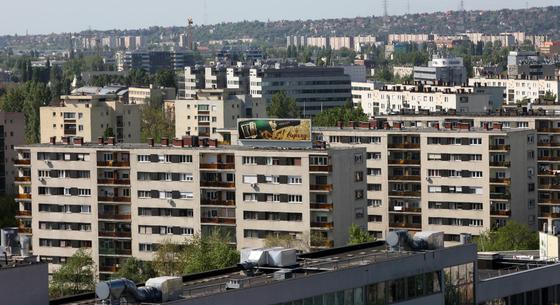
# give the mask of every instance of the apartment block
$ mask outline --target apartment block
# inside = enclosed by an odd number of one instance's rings
[[[176,95],[176,91],[175,88],[167,88],[163,87],[157,88],[151,86],[146,88],[138,87],[128,87],[128,103],[141,105],[153,103],[155,105],[162,104],[164,100],[175,99]]]
[[[232,89],[202,89],[197,92],[196,97],[186,100],[176,100],[174,104],[175,122],[175,127],[176,137],[181,137],[187,135],[216,138],[218,136],[217,130],[225,128],[235,128],[237,125],[237,120],[241,118],[263,118],[267,117],[266,110],[266,105],[260,98],[255,98]]]
[[[548,78],[534,79],[521,78],[513,79],[479,78],[473,78],[469,79],[469,85],[479,84],[482,86],[489,86],[502,87],[504,90],[505,99],[506,103],[514,105],[520,103],[538,102],[548,94],[551,97],[555,96],[554,103],[559,103],[560,83],[560,77],[553,78],[549,77]]]
[[[334,128],[318,128],[314,130],[315,138],[325,141],[332,147],[363,147],[367,149],[368,217],[368,229],[379,238],[384,238],[389,230],[406,229],[412,231],[443,231],[447,242],[457,242],[461,233],[477,235],[486,230],[502,226],[510,219],[529,225],[536,229],[537,225],[537,136],[535,130],[525,129],[504,130],[499,125],[476,128],[466,122],[457,126],[437,123],[429,127],[406,127],[400,122],[373,121],[350,127]]]
[[[114,272],[126,257],[132,256],[149,261],[158,246],[164,240],[185,242],[196,233],[205,234],[216,228],[230,233],[231,241],[238,249],[263,246],[266,236],[290,237],[300,241],[304,250],[346,245],[348,238],[348,227],[353,223],[365,228],[367,224],[365,191],[366,151],[362,148],[295,148],[288,146],[281,148],[262,148],[255,146],[233,146],[217,147],[216,140],[204,141],[196,137],[186,137],[170,141],[164,138],[161,145],[154,145],[153,140],[146,144],[116,144],[99,139],[97,143],[84,143],[81,137],[69,143],[40,144],[18,147],[20,174],[27,179],[20,186],[17,197],[20,203],[19,220],[22,234],[32,235],[33,254],[53,264],[50,271],[80,248],[90,248],[102,278]]]
[[[72,95],[61,96],[61,101],[58,105],[46,106],[40,108],[40,123],[41,143],[49,143],[52,136],[58,139],[65,137],[82,137],[87,141],[94,141],[99,137],[104,136],[106,131],[110,129],[113,131],[113,135],[118,142],[127,142],[132,143],[140,141],[140,121],[141,105],[122,102],[116,94],[96,94]]]
[[[435,84],[440,82],[447,83],[454,85],[462,85],[467,82],[468,76],[466,69],[464,66],[462,58],[451,57],[447,58],[435,57],[429,62],[427,67],[417,66],[413,67],[413,76],[415,81],[428,82]]]
[[[354,45],[354,37],[329,37],[329,45],[332,50],[340,50],[345,48],[350,50],[353,49]]]
[[[151,73],[155,73],[160,70],[180,70],[188,66],[194,65],[194,58],[192,52],[186,51],[127,51],[125,52],[118,52],[116,55],[117,67],[118,71],[123,71],[131,69],[142,69]]]
[[[0,112],[0,183],[0,195],[14,194],[16,190],[14,183],[16,179],[16,171],[15,164],[18,155],[13,147],[25,144],[25,117],[23,113],[11,112]]]

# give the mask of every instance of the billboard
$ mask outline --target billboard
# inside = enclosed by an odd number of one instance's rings
[[[279,141],[311,141],[311,121],[306,119],[302,120],[296,119],[247,119],[247,120],[238,120],[238,126],[239,140],[256,140]]]

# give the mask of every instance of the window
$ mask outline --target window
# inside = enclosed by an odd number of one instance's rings
[[[364,180],[364,176],[362,171],[359,171],[355,172],[355,180],[356,182],[360,182]]]
[[[301,203],[303,202],[302,195],[289,195],[288,198],[288,202],[291,203]]]
[[[150,162],[150,155],[138,155],[138,162]]]
[[[288,179],[288,184],[302,184],[302,177],[300,176],[289,176]]]
[[[482,143],[482,139],[480,138],[471,138],[470,141],[470,145],[481,145]]]
[[[533,144],[534,142],[534,135],[528,135],[527,138],[527,143],[529,144]]]
[[[182,173],[180,174],[179,174],[181,182],[182,181],[192,182],[193,180],[193,174],[189,173]]]
[[[355,154],[354,156],[354,160],[355,164],[361,164],[363,161],[363,155],[361,154]]]
[[[483,176],[483,175],[482,171],[473,171],[471,172],[470,173],[472,178],[482,178]]]
[[[370,207],[381,207],[382,205],[382,200],[376,199],[368,199],[367,205]]]
[[[91,196],[91,190],[89,189],[78,189],[78,196]]]
[[[254,157],[244,156],[242,160],[243,164],[248,165],[255,165],[257,164],[256,159],[256,157]]]
[[[364,191],[362,190],[355,190],[355,199],[363,199],[364,197]]]
[[[367,174],[370,176],[380,176],[382,173],[381,168],[368,168],[367,170]]]
[[[244,201],[257,201],[257,194],[251,193],[244,193],[243,198]]]
[[[180,192],[180,198],[183,199],[192,199],[194,198],[194,194],[191,192]]]
[[[381,153],[379,152],[368,152],[367,155],[367,159],[370,160],[380,160],[381,158]]]
[[[138,197],[141,198],[151,198],[151,192],[149,191],[138,191]]]
[[[530,192],[534,192],[535,190],[535,183],[529,183],[528,186],[528,191]]]
[[[258,181],[257,175],[243,175],[243,183],[248,184],[256,184]]]

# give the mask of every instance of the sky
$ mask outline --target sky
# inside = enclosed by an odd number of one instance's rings
[[[379,15],[383,14],[383,0],[271,0],[100,0],[2,0],[0,7],[0,35],[11,34],[43,34],[47,33],[76,32],[89,29],[99,30],[144,28],[155,25],[164,26],[184,25],[188,16],[192,16],[196,24],[211,24],[223,22],[250,20],[277,20],[314,19]],[[389,15],[398,15],[408,12],[408,3],[410,3],[410,13],[455,10],[459,8],[460,0],[387,0]],[[520,8],[540,6],[560,5],[560,0],[464,0],[465,10],[483,9]]]

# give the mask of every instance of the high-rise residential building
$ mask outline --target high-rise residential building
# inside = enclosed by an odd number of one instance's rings
[[[415,81],[429,82],[434,84],[438,83],[446,83],[460,85],[467,83],[468,75],[462,58],[454,57],[435,57],[428,63],[428,67],[414,66],[413,75]]]
[[[368,35],[366,36],[357,36],[353,37],[354,43],[354,50],[357,52],[361,52],[363,47],[367,46],[371,46],[376,44],[377,40],[375,36]]]
[[[434,35],[432,34],[389,34],[388,37],[388,44],[401,42],[408,43],[423,43],[431,41],[435,40],[434,39]]]
[[[327,48],[329,45],[329,38],[327,37],[307,37],[306,44],[309,48],[310,47]]]
[[[344,106],[347,102],[351,100],[351,85],[350,76],[344,74],[344,69],[340,68],[306,67],[299,67],[295,68],[265,69],[263,70],[251,69],[250,74],[250,92],[253,97],[262,97],[268,104],[271,100],[273,95],[281,91],[285,91],[287,95],[295,99],[298,107],[302,116],[307,117],[316,115],[322,111],[330,108]]]
[[[16,190],[14,184],[17,175],[14,163],[17,158],[17,154],[13,147],[25,144],[25,129],[26,131],[25,117],[23,113],[13,112],[0,112],[0,147],[1,151],[0,164],[0,195],[13,194]]]
[[[346,49],[352,50],[354,47],[354,37],[329,37],[329,45],[332,50],[340,50],[345,48]]]
[[[61,96],[61,102],[56,105],[40,107],[40,123],[41,143],[49,143],[51,138],[61,139],[65,137],[82,137],[87,141],[94,141],[111,130],[117,142],[135,143],[140,141],[140,105],[127,103],[121,99],[121,94],[127,90],[111,91],[109,92],[102,88],[87,88],[72,95]]]
[[[406,229],[412,231],[443,231],[447,242],[458,242],[461,233],[477,235],[489,229],[503,226],[509,219],[537,228],[537,132],[530,129],[503,129],[501,125],[477,127],[464,123],[457,125],[436,123],[428,127],[406,127],[400,122],[371,121],[351,127],[337,128],[314,128],[315,139],[326,141],[331,147],[363,147],[367,149],[367,167],[368,229],[377,237],[383,239],[389,230]]]
[[[546,43],[545,41],[539,49],[541,53],[548,56],[549,55],[556,55],[560,54],[560,41],[547,41]]]
[[[216,131],[225,128],[235,128],[239,118],[266,118],[266,105],[260,98],[253,98],[244,92],[233,89],[202,89],[197,92],[195,97],[187,100],[176,100],[174,104],[175,124],[175,130],[177,138],[187,135],[215,138],[220,136]]]
[[[217,140],[202,141],[195,137],[171,140],[163,139],[162,145],[146,144],[119,144],[101,139],[96,143],[84,143],[82,138],[74,138],[73,142],[41,144],[18,147],[20,174],[27,180],[18,187],[20,233],[32,235],[33,254],[51,263],[51,271],[79,248],[89,248],[102,278],[108,277],[128,257],[133,256],[143,260],[151,260],[157,246],[165,240],[183,242],[197,233],[204,235],[215,229],[230,233],[230,242],[238,248],[261,247],[268,236],[287,237],[299,240],[303,248],[327,248],[345,245],[348,241],[348,226],[355,224],[365,228],[367,223],[365,189],[366,151],[362,148],[314,148],[267,142],[265,146],[235,146],[217,147]]]

